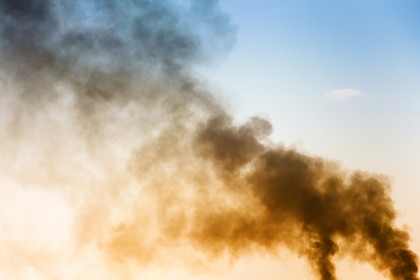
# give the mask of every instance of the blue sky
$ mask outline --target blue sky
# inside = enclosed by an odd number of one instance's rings
[[[239,35],[240,43],[244,43],[256,51],[267,51],[279,57],[286,56],[293,60],[296,64],[300,63],[317,68],[319,74],[323,73],[328,74],[343,83],[356,82],[362,83],[367,74],[370,79],[377,78],[394,77],[396,70],[405,70],[419,65],[420,27],[420,3],[416,1],[285,1],[232,1],[222,1],[222,6],[232,15],[239,28]],[[362,66],[364,71],[359,71]]]
[[[410,146],[414,138],[420,139],[420,134],[417,124],[420,120],[419,106],[420,78],[420,27],[420,1],[247,1],[231,0],[221,2],[221,6],[232,18],[238,29],[236,46],[226,59],[210,71],[212,82],[226,94],[233,96],[229,100],[239,112],[248,115],[256,113],[268,116],[279,130],[274,134],[287,143],[301,142],[312,151],[312,142],[323,142],[329,137],[328,145],[332,146],[330,142],[353,145],[359,141],[371,146],[382,138],[392,147],[399,145]],[[362,92],[361,96],[342,102],[335,102],[324,95],[333,89],[351,88]],[[330,154],[324,148],[317,152]],[[378,142],[377,146],[385,145]]]

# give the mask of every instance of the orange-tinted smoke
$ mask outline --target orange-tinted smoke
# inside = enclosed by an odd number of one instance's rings
[[[250,192],[248,199],[252,199],[255,206],[247,209],[235,208],[226,210],[222,208],[213,211],[202,211],[196,220],[199,225],[193,235],[206,247],[218,246],[234,251],[255,247],[270,248],[286,245],[307,257],[322,279],[335,279],[335,270],[332,258],[339,249],[338,242],[351,244],[356,242],[359,249],[349,253],[362,260],[367,255],[370,262],[391,279],[418,279],[417,257],[409,248],[409,235],[395,226],[396,213],[389,192],[390,188],[386,179],[361,172],[347,174],[334,165],[322,159],[306,156],[296,151],[280,147],[260,144],[258,132],[248,128],[256,121],[240,126],[234,126],[227,116],[212,119],[199,131],[196,144],[202,156],[211,162],[224,182],[226,188],[238,193],[241,201],[243,192]],[[266,122],[259,120],[259,127],[269,127]]]
[[[0,263],[13,266],[6,275],[18,279],[30,262],[32,271],[44,279],[91,279],[108,277],[107,269],[134,261],[139,266],[155,263],[176,262],[178,258],[194,264],[263,251],[276,255],[283,246],[306,258],[320,279],[335,279],[334,255],[343,247],[353,248],[348,254],[357,259],[366,260],[391,280],[418,280],[417,256],[409,248],[409,234],[395,226],[396,213],[389,192],[390,186],[385,178],[360,172],[349,173],[341,170],[336,164],[270,142],[271,123],[256,117],[241,125],[237,125],[218,100],[205,90],[192,73],[195,64],[204,61],[230,45],[232,28],[227,16],[218,10],[216,1],[192,1],[184,6],[167,1],[128,1],[90,0],[86,1],[2,0],[0,4],[1,100],[2,104],[1,178],[20,192],[41,192],[39,201],[58,199],[57,204],[65,204],[66,232],[70,237],[58,241],[54,248],[48,245],[49,240],[34,240],[23,234],[21,238],[0,239],[7,252],[7,257],[0,256]],[[14,232],[18,224],[7,222],[7,232]],[[130,279],[123,270],[119,276]],[[96,270],[89,276],[91,265]]]

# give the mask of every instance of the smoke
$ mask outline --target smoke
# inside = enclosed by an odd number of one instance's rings
[[[236,124],[223,106],[193,75],[195,65],[209,61],[232,46],[234,29],[229,20],[218,8],[217,1],[197,1],[97,0],[81,1],[25,0],[1,0],[0,5],[0,97],[1,101],[0,178],[2,183],[0,223],[5,231],[1,234],[0,279],[134,279],[132,265],[143,267],[154,264],[181,263],[196,266],[228,257],[233,259],[256,252],[267,252],[276,255],[283,246],[306,258],[320,280],[336,279],[333,258],[341,248],[346,248],[345,254],[369,263],[391,280],[418,280],[417,256],[409,248],[410,235],[395,226],[396,214],[390,195],[390,187],[386,178],[361,172],[346,172],[334,163],[287,148],[270,141],[271,123],[256,116],[243,124]]]

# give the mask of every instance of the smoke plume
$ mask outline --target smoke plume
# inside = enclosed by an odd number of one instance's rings
[[[396,214],[390,194],[390,186],[386,177],[343,170],[335,163],[286,148],[270,141],[271,123],[256,116],[243,124],[237,124],[224,107],[193,74],[196,65],[212,60],[232,45],[234,29],[227,16],[219,10],[217,1],[77,0],[0,0],[0,124],[2,135],[0,141],[1,227],[0,279],[133,279],[132,265],[143,267],[154,264],[180,263],[197,265],[229,257],[233,259],[257,252],[267,252],[276,255],[283,246],[306,259],[320,280],[336,279],[334,257],[341,247],[352,257],[369,263],[391,280],[417,280],[417,257],[409,247],[410,238],[407,232],[395,226]]]

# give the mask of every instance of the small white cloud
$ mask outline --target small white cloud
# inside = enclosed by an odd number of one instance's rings
[[[331,91],[326,93],[326,96],[331,99],[337,101],[346,101],[359,96],[362,96],[363,94],[362,92],[354,89],[348,88],[345,88],[341,89],[335,89]]]

